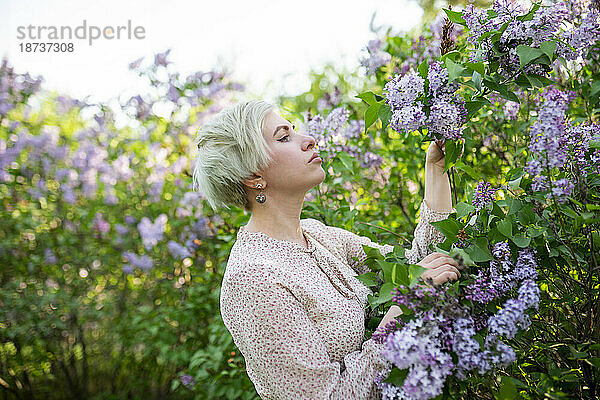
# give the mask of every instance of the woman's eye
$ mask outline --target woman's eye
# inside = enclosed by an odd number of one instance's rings
[[[278,140],[279,141],[283,141],[283,139],[289,138],[289,135],[287,135]]]

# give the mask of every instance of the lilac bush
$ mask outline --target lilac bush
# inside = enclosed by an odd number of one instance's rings
[[[502,340],[511,340],[521,331],[527,330],[531,324],[527,310],[538,309],[540,289],[535,282],[537,275],[534,251],[528,248],[521,250],[514,264],[511,260],[511,252],[506,242],[498,242],[494,247],[494,259],[487,269],[481,269],[475,278],[466,278],[464,291],[459,294],[453,286],[419,286],[409,287],[402,285],[392,290],[392,301],[403,308],[404,313],[401,317],[401,322],[392,321],[383,331],[377,332],[371,338],[386,345],[381,354],[399,370],[408,370],[401,386],[397,387],[379,378],[376,383],[383,393],[383,399],[430,399],[440,395],[449,377],[465,380],[472,374],[485,374],[509,365],[516,360],[515,350]],[[480,304],[486,306],[483,316],[486,321],[482,324],[475,320],[482,318]],[[497,306],[501,307],[495,312],[490,312]],[[498,264],[503,265],[499,273]]]

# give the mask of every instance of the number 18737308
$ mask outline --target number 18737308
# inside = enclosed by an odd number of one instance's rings
[[[19,43],[19,47],[21,52],[74,52],[74,44],[70,43],[46,42],[26,42],[24,43]]]

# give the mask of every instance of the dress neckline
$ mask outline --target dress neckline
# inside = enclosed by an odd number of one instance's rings
[[[312,239],[309,233],[301,226],[301,230],[306,240],[308,247],[307,248],[300,244],[288,240],[276,239],[272,237],[261,231],[253,232],[247,230],[245,225],[240,226],[237,236],[249,236],[260,237],[268,241],[275,243],[284,244],[291,247],[296,248],[304,252],[309,253],[314,252],[315,248],[311,240]]]

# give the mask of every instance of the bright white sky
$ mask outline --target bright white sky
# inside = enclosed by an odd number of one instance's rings
[[[369,0],[351,1],[325,0],[277,1],[256,0],[236,1],[232,0],[194,1],[172,0],[112,0],[94,1],[72,0],[0,0],[0,57],[7,56],[17,73],[28,72],[33,75],[43,75],[45,88],[54,89],[78,98],[90,95],[89,101],[106,101],[121,94],[143,89],[143,81],[127,68],[129,63],[142,56],[152,59],[154,54],[172,48],[168,59],[174,63],[169,67],[183,75],[200,70],[205,71],[223,65],[233,71],[233,77],[245,84],[250,93],[268,100],[279,94],[295,94],[309,89],[308,72],[312,67],[317,69],[328,61],[350,68],[358,68],[361,49],[376,35],[368,30],[372,14],[376,12],[374,26],[391,25],[394,32],[406,31],[417,25],[423,13],[414,0]],[[146,38],[142,40],[97,40],[91,47],[84,40],[75,40],[75,53],[21,53],[17,36],[17,27],[31,25],[58,26],[67,25],[73,28],[82,25],[84,18],[88,25],[105,26],[126,25],[128,20],[145,28]]]

